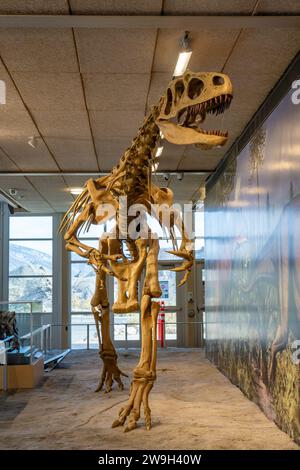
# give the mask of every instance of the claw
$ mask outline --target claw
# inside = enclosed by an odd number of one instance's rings
[[[99,384],[95,391],[98,392],[102,390],[105,383],[105,388],[104,393],[106,394],[112,391],[113,382],[115,381],[117,383],[120,390],[125,389],[120,376],[129,377],[119,369],[117,365],[116,359],[115,357],[114,361],[108,360],[110,361],[103,360],[104,363],[103,368],[99,382]]]
[[[186,272],[183,278],[180,283],[179,283],[177,287],[180,287],[185,284],[186,280],[187,281],[190,274],[190,270],[186,271]]]
[[[112,428],[115,428],[122,425],[122,424],[119,419],[115,419],[117,420],[113,421],[112,426]]]
[[[189,261],[191,261],[191,260],[193,256],[191,252],[189,252],[181,250],[178,251],[174,250],[169,250],[165,252],[176,256],[179,257],[183,258]]]
[[[170,269],[170,271],[178,272],[187,271],[185,270],[190,270],[192,266],[193,263],[191,262],[184,262],[182,265],[174,268]]]
[[[103,255],[103,258],[106,260],[113,261],[117,261],[119,259],[125,259],[125,257],[121,254],[116,254],[112,255]]]
[[[131,422],[127,424],[128,425],[124,427],[124,433],[129,432],[134,429],[136,428],[136,421],[131,421]]]

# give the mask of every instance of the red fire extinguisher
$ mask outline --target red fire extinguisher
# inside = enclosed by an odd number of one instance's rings
[[[160,311],[158,315],[158,339],[162,348],[166,345],[164,345],[165,331],[165,305],[164,301],[161,301],[160,304]]]

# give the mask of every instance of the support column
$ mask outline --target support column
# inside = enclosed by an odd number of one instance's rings
[[[9,263],[9,209],[7,204],[3,202],[4,203],[0,203],[0,300],[8,300],[8,285]]]
[[[70,264],[69,259],[70,255],[65,248],[65,244],[63,236],[58,232],[62,214],[55,214],[53,217],[53,313],[52,324],[61,326],[53,327],[52,346],[56,348],[66,348],[70,347],[70,329],[66,326],[70,321]]]

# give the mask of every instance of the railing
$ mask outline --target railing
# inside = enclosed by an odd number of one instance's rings
[[[199,334],[200,342],[199,340],[200,345],[204,345],[205,337],[205,322],[196,321],[194,322],[188,322],[179,321],[175,322],[166,322],[164,330],[164,343],[167,344],[171,341],[174,344],[175,339],[168,338],[168,335],[166,329],[167,326],[175,326],[175,328],[181,325],[191,326],[200,325],[200,329]],[[85,340],[78,344],[82,345],[86,345],[85,349],[91,349],[91,332],[90,328],[95,329],[95,323],[70,323],[68,324],[60,324],[50,325],[53,327],[62,327],[66,328],[79,327],[85,327],[86,331],[86,342]],[[128,328],[133,326],[140,327],[140,323],[117,323],[112,326],[121,326],[125,328],[125,334],[123,339],[114,338],[115,341],[125,342],[129,342],[140,341],[140,336],[137,340],[136,338],[130,339],[130,335],[128,333]]]
[[[32,345],[34,343],[33,338],[34,337],[39,337],[39,341],[37,345],[39,350],[43,352],[45,355],[51,348],[51,324],[47,324],[37,328],[26,334],[19,337],[20,343],[24,343],[26,340],[30,339]],[[35,350],[31,349],[30,358],[30,363],[32,363],[33,359],[34,351]]]
[[[29,327],[30,331],[25,334],[20,336],[19,339],[22,346],[26,340],[30,340],[30,365],[33,362],[34,350],[35,345],[34,344],[36,337],[39,337],[39,344],[38,348],[45,352],[50,349],[51,341],[51,325],[49,324],[39,327],[34,330],[33,323],[33,318],[34,306],[39,302],[35,301],[25,301],[0,301],[0,305],[29,305],[29,312],[16,312],[15,311],[16,315],[21,314],[25,314],[29,315],[29,320],[30,324]],[[8,342],[8,338],[5,338],[4,342]],[[17,321],[17,327],[19,326]]]

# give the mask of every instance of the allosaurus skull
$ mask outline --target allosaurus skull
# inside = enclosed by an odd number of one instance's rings
[[[229,107],[232,97],[232,85],[228,76],[224,74],[211,72],[207,73],[194,73],[188,70],[184,75],[171,81],[168,86],[166,95],[162,98],[161,102],[160,113],[156,121],[156,123],[167,140],[175,144],[195,144],[199,147],[208,149],[217,146],[223,146],[226,142],[228,138],[228,132],[222,132],[218,130],[205,130],[200,126],[204,121],[207,113],[218,114],[222,113]]]

